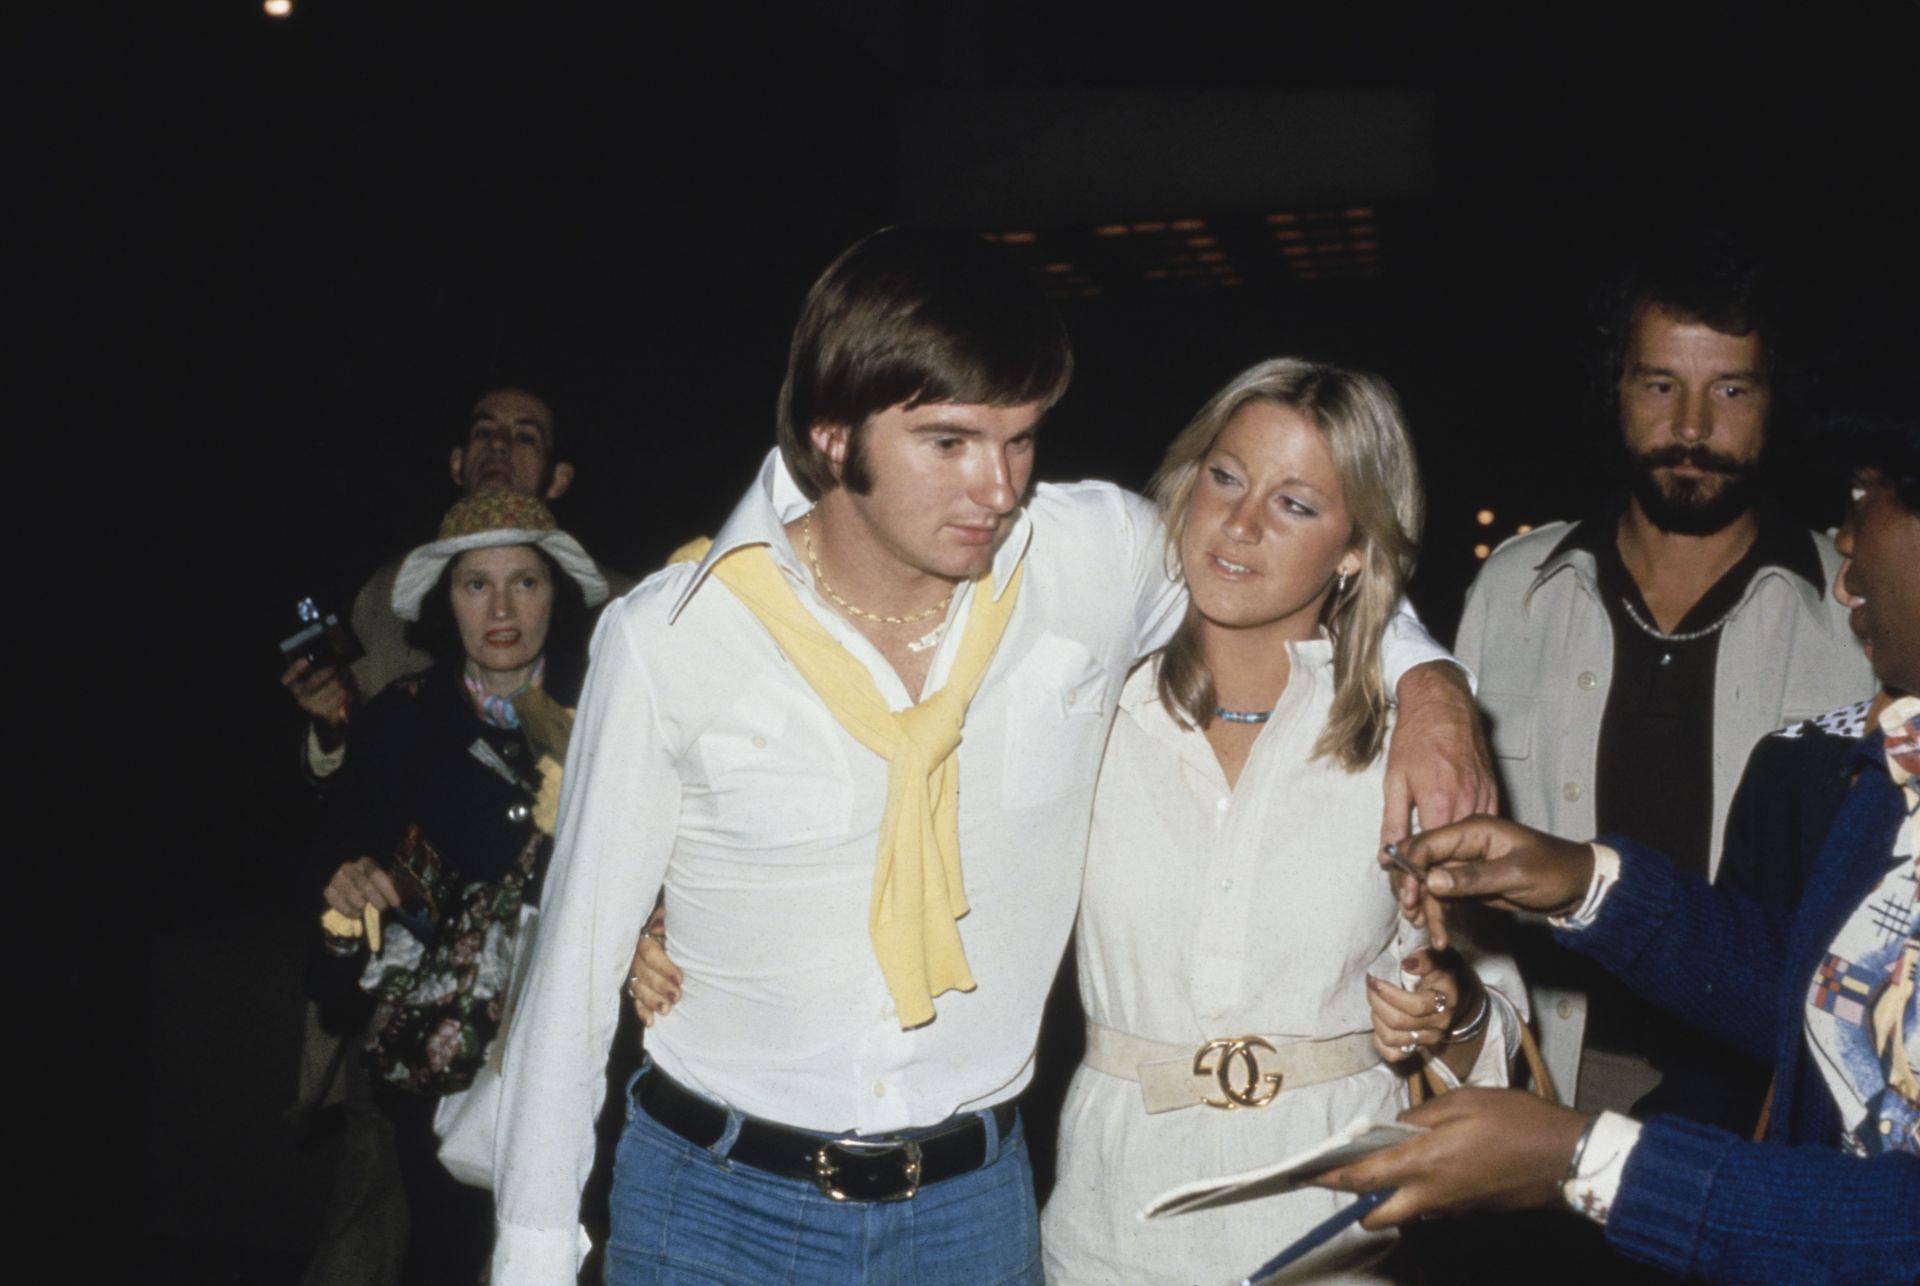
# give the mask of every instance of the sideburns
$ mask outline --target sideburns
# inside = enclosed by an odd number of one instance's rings
[[[851,428],[848,435],[847,453],[840,470],[840,484],[853,494],[866,495],[872,492],[874,481],[866,447],[866,436],[867,424],[864,422]]]

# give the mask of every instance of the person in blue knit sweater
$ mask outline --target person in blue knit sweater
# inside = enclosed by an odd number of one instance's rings
[[[1620,1252],[1675,1274],[1712,1281],[1920,1281],[1920,789],[1920,697],[1902,695],[1855,751],[1855,778],[1798,906],[1786,911],[1714,888],[1624,836],[1577,844],[1493,818],[1474,818],[1421,835],[1406,852],[1425,887],[1402,881],[1402,904],[1444,938],[1444,903],[1464,898],[1551,916],[1557,937],[1679,1017],[1772,1063],[1773,1082],[1760,1143],[1677,1117],[1590,1116],[1511,1090],[1458,1090],[1403,1116],[1432,1132],[1323,1177],[1328,1186],[1354,1191],[1398,1189],[1366,1222],[1383,1228],[1428,1215],[1566,1204],[1599,1223]],[[1852,509],[1839,539],[1845,562],[1834,586],[1884,683],[1904,694],[1920,693],[1920,429],[1883,427],[1862,434]]]

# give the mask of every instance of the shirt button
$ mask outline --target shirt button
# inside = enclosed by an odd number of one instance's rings
[[[752,745],[757,749],[765,749],[767,745],[766,737],[757,735],[752,738]]]
[[[1598,680],[1596,674],[1590,671],[1580,673],[1577,679],[1577,686],[1583,690],[1592,690],[1597,686]]]
[[[876,1083],[873,1088],[873,1094],[876,1099],[883,1099],[886,1095],[886,1088],[884,1083]]]
[[[1069,707],[1075,706],[1077,699],[1077,692],[1069,691],[1066,695],[1065,700],[1065,704]]]
[[[1556,1013],[1562,1020],[1571,1019],[1573,1012],[1573,1005],[1570,999],[1561,999],[1556,1005]]]
[[[1221,799],[1216,802],[1216,811],[1220,813],[1224,813],[1228,810],[1229,804],[1229,800],[1225,799]]]
[[[1233,886],[1233,880],[1230,878],[1224,878],[1219,882],[1219,886],[1222,891],[1230,891]]]
[[[530,815],[530,810],[528,806],[518,802],[507,809],[507,816],[510,821],[517,824],[526,821]]]
[[[1570,802],[1578,801],[1583,794],[1581,786],[1575,782],[1567,782],[1563,788],[1563,798]]]

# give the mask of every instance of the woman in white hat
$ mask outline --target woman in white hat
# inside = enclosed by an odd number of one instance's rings
[[[491,490],[460,500],[447,515],[436,540],[409,554],[396,578],[393,607],[436,664],[383,690],[352,725],[352,749],[323,841],[327,862],[336,866],[326,887],[322,954],[311,987],[323,1005],[365,992],[374,1001],[366,1052],[376,1102],[393,1123],[411,1219],[406,1281],[472,1284],[484,1263],[491,1235],[491,1205],[484,1191],[460,1186],[439,1164],[432,1116],[441,1097],[467,1088],[498,1032],[522,906],[533,904],[551,845],[554,805],[573,705],[584,669],[587,611],[607,598],[607,585],[582,547],[531,497]]]

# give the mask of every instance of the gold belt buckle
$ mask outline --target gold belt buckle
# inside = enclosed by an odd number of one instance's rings
[[[1279,1091],[1282,1079],[1279,1073],[1261,1073],[1255,1050],[1276,1051],[1269,1042],[1258,1036],[1241,1036],[1230,1038],[1217,1038],[1206,1043],[1195,1054],[1191,1070],[1196,1076],[1213,1075],[1224,1099],[1202,1098],[1201,1102],[1210,1107],[1223,1110],[1263,1107],[1272,1101]],[[1240,1083],[1236,1085],[1233,1073],[1235,1068],[1243,1069],[1244,1074]],[[1208,1061],[1216,1053],[1217,1061]]]
[[[812,1155],[813,1180],[820,1192],[834,1202],[845,1202],[851,1200],[894,1201],[909,1200],[916,1195],[922,1175],[922,1150],[916,1140],[872,1142],[856,1139],[837,1139],[823,1143]],[[833,1148],[854,1156],[876,1157],[891,1152],[900,1152],[901,1185],[898,1189],[869,1195],[847,1192],[837,1184],[839,1169],[830,1153]]]

